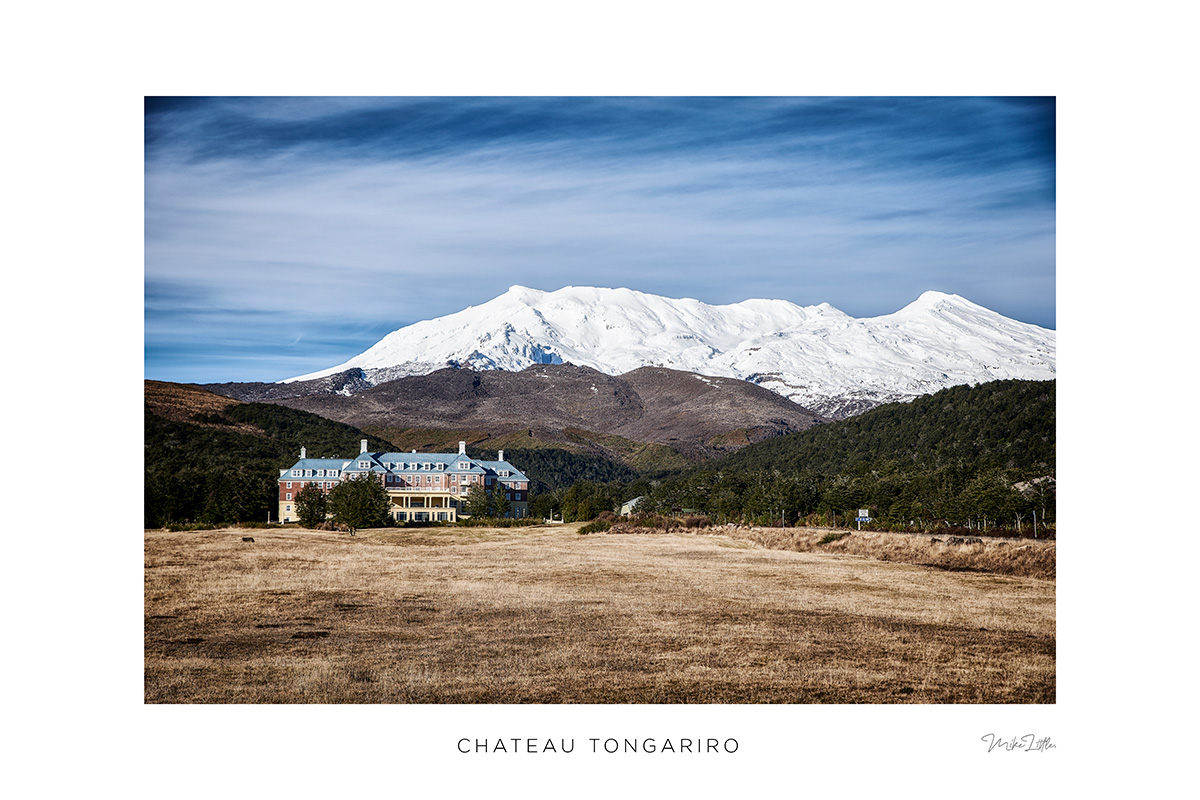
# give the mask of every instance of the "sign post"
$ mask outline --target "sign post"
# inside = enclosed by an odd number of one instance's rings
[[[861,532],[861,523],[865,521],[870,523],[871,519],[869,509],[859,509],[857,517],[858,528]]]

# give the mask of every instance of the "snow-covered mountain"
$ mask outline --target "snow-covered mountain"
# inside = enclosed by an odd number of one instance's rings
[[[880,403],[909,399],[955,385],[1005,379],[1050,379],[1055,376],[1056,332],[1010,319],[955,295],[929,291],[893,315],[855,319],[825,303],[804,307],[780,300],[751,300],[716,307],[693,299],[672,299],[625,289],[566,287],[552,293],[516,286],[483,305],[395,330],[365,352],[340,365],[282,382],[311,380],[359,367],[373,385],[409,375],[423,375],[447,366],[516,371],[535,364],[574,363],[616,376],[644,366],[660,366],[704,375],[737,378],[755,382],[825,416],[837,418],[853,415]]]

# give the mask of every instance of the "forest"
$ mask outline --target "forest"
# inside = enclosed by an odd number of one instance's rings
[[[887,404],[850,419],[750,445],[722,459],[652,481],[578,481],[567,489],[534,498],[534,513],[554,507],[567,521],[588,519],[642,496],[636,511],[664,514],[702,514],[719,523],[855,525],[859,509],[868,510],[873,528],[897,530],[945,525],[979,528],[991,526],[1023,529],[1035,520],[1047,525],[1055,522],[1055,382],[999,381],[980,385],[955,387],[905,403]]]

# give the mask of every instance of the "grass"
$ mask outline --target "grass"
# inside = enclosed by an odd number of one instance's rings
[[[576,524],[517,529],[392,529],[360,532],[358,537],[298,530],[255,530],[252,544],[237,529],[185,532],[145,531],[145,702],[160,703],[1047,703],[1055,701],[1055,586],[1051,580],[941,569],[830,550],[860,538],[856,535],[806,551],[772,549],[743,537],[681,531],[640,536],[578,535]]]
[[[842,530],[803,528],[739,528],[735,526],[720,526],[711,530],[719,534],[746,539],[762,547],[803,552],[841,553],[882,561],[899,562],[945,570],[997,574],[1054,581],[1056,575],[1056,542],[1043,540],[984,538],[972,544],[952,544],[948,537],[879,532],[853,532]]]

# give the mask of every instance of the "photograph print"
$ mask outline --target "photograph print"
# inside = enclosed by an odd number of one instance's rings
[[[144,704],[1054,704],[1056,700],[1056,102],[1054,97],[145,97]]]

